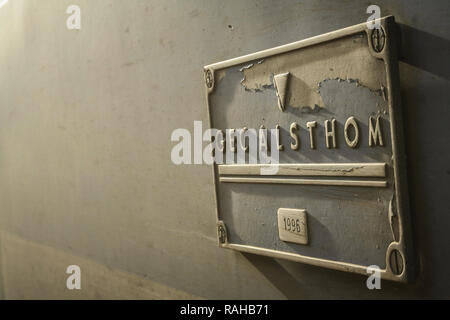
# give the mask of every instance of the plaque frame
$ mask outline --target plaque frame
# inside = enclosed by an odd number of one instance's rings
[[[211,117],[210,94],[214,91],[216,71],[300,49],[364,32],[367,36],[369,51],[373,57],[383,60],[386,70],[387,92],[390,123],[394,178],[394,196],[389,205],[389,217],[398,221],[398,238],[389,244],[386,254],[386,268],[379,271],[382,279],[400,282],[411,282],[415,277],[411,227],[409,212],[409,202],[407,189],[406,160],[403,139],[402,113],[400,99],[399,76],[397,54],[399,37],[396,23],[392,15],[375,20],[380,23],[381,29],[369,29],[367,23],[363,23],[295,42],[224,61],[208,65],[203,68],[204,72],[208,113],[208,118],[211,126]],[[298,254],[248,245],[232,243],[228,241],[226,224],[220,218],[218,203],[218,164],[213,164],[214,190],[214,200],[216,208],[218,247],[276,258],[284,259],[326,268],[365,275],[367,276],[370,271],[368,266],[307,256]]]

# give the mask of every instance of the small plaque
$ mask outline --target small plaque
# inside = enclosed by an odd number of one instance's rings
[[[305,209],[294,209],[280,208],[277,213],[278,217],[278,224],[279,236],[280,240],[288,242],[296,243],[305,245],[308,244],[307,216]]]

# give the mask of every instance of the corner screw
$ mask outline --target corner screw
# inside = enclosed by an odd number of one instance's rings
[[[373,50],[378,53],[382,51],[384,49],[385,43],[385,33],[382,27],[381,26],[378,28],[373,29],[371,36],[371,42]]]
[[[213,76],[211,70],[208,69],[205,74],[205,76],[206,84],[207,88],[211,89],[213,85]]]
[[[226,232],[225,231],[224,227],[221,225],[219,225],[218,230],[219,242],[221,243],[225,243]]]
[[[391,252],[389,262],[390,260],[390,265],[392,272],[396,275],[400,275],[403,271],[403,259],[401,254],[397,249],[396,251],[395,249]]]

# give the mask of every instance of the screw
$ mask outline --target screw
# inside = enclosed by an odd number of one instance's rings
[[[220,243],[224,243],[225,241],[225,236],[226,236],[224,227],[221,225],[219,225],[218,230],[219,239]]]
[[[403,271],[403,259],[401,253],[397,250],[394,249],[391,253],[390,256],[390,265],[392,272],[396,275],[400,275]]]
[[[382,51],[384,47],[385,43],[385,34],[383,29],[381,26],[378,28],[373,29],[371,36],[371,40],[372,46],[374,51],[378,53]]]
[[[206,72],[205,76],[206,82],[206,84],[209,89],[212,88],[213,84],[213,76],[211,70],[208,69]]]

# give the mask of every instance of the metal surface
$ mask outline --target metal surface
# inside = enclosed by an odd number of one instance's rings
[[[395,24],[393,16],[380,19],[380,32],[368,29],[365,23],[294,43],[206,66],[205,73],[220,78],[213,87],[207,86],[209,112],[211,119],[211,127],[224,131],[228,129],[227,144],[233,145],[232,152],[237,153],[232,138],[243,127],[260,128],[277,127],[276,143],[280,152],[280,165],[274,175],[263,175],[261,169],[268,165],[233,164],[237,159],[231,157],[228,164],[214,166],[218,208],[218,221],[227,228],[227,242],[219,241],[222,247],[294,260],[335,269],[366,274],[368,265],[376,265],[383,269],[382,278],[406,282],[412,269],[412,261],[407,250],[407,240],[410,236],[407,208],[403,202],[407,199],[403,173],[399,167],[402,160],[398,153],[403,141],[399,139],[399,110]],[[308,247],[285,244],[286,234],[278,239],[275,213],[277,207],[306,208],[313,221],[310,228],[311,240]],[[392,263],[392,256],[397,263],[399,256],[405,257],[404,268]],[[329,236],[335,239],[332,252],[327,245]],[[392,219],[392,198],[395,202],[395,228]],[[275,90],[276,101],[269,96]],[[283,149],[291,139],[290,149]],[[362,163],[348,163],[349,158]],[[374,187],[373,192],[364,188]],[[278,103],[278,109],[270,106]],[[304,139],[311,143],[303,145]]]

